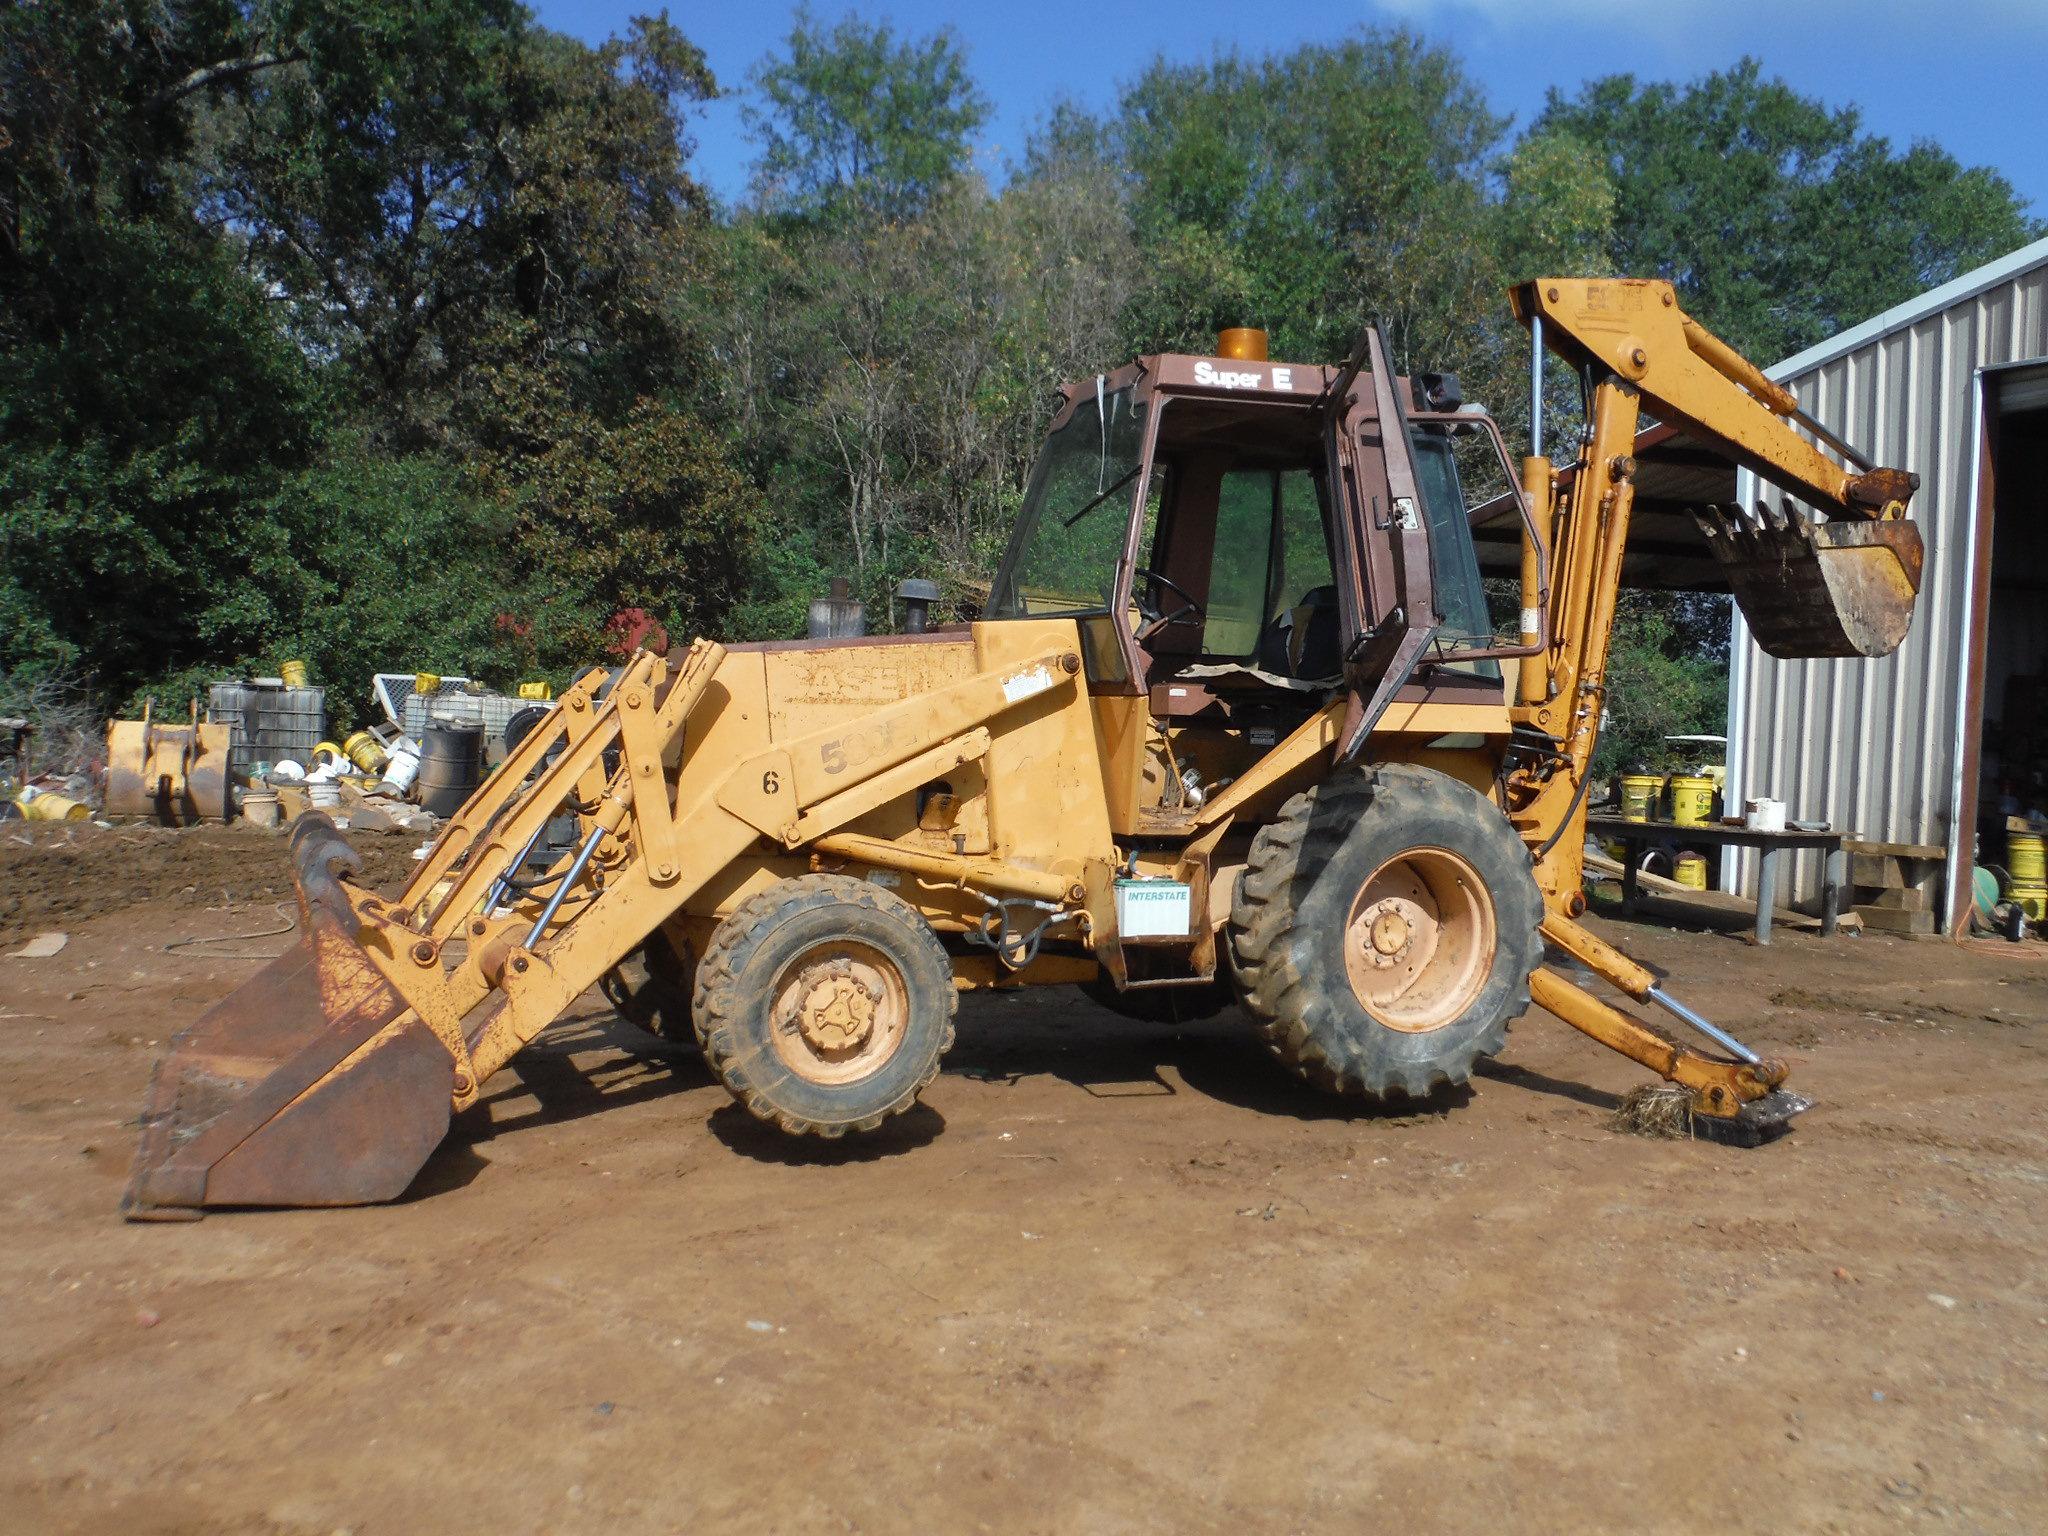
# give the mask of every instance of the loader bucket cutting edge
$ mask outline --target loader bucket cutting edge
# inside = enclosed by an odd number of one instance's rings
[[[1828,657],[1883,657],[1896,650],[1908,631],[1922,575],[1925,548],[1917,525],[1904,519],[1811,523],[1798,516],[1729,517],[1711,509],[1698,519],[1712,553],[1720,563],[1753,636],[1766,652],[1781,659]]]
[[[154,1073],[132,1177],[121,1208],[131,1220],[192,1218],[205,1206],[345,1206],[389,1200],[401,1195],[445,1134],[450,1119],[454,1069],[448,1051],[377,972],[354,938],[355,919],[331,870],[358,864],[325,817],[308,816],[293,835],[296,873],[303,940],[179,1033]]]

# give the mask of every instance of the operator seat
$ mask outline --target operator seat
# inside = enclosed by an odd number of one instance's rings
[[[1261,636],[1257,658],[1259,669],[1281,676],[1312,681],[1335,677],[1342,669],[1339,640],[1339,611],[1335,585],[1326,584],[1308,590],[1298,605],[1277,615]]]

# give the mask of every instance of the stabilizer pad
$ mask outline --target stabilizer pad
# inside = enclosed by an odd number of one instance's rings
[[[1811,1108],[1812,1100],[1780,1088],[1760,1099],[1745,1103],[1735,1117],[1721,1117],[1695,1113],[1690,1120],[1694,1136],[1735,1147],[1754,1148],[1781,1137],[1790,1130],[1793,1119]]]

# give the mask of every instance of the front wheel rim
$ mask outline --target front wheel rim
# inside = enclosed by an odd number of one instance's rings
[[[1413,848],[1381,864],[1361,886],[1347,914],[1343,938],[1346,976],[1360,1005],[1377,1021],[1401,1033],[1424,1034],[1447,1027],[1465,1014],[1486,984],[1497,946],[1497,925],[1491,896],[1473,865],[1460,855],[1439,847]]]
[[[777,1058],[795,1075],[820,1086],[841,1086],[870,1076],[894,1057],[909,1030],[909,988],[895,960],[874,946],[850,940],[834,940],[811,946],[780,969],[771,992],[769,1027]]]

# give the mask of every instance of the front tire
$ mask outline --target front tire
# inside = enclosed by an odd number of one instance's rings
[[[821,874],[783,880],[745,902],[716,926],[697,969],[694,1024],[708,1064],[732,1094],[753,1115],[791,1134],[830,1137],[877,1128],[887,1117],[908,1110],[937,1074],[941,1056],[952,1043],[957,998],[949,959],[930,925],[899,896],[857,878]]]
[[[1477,1061],[1505,1048],[1507,1025],[1529,1005],[1528,977],[1541,959],[1542,900],[1526,848],[1495,805],[1460,781],[1412,764],[1345,771],[1291,800],[1256,837],[1233,904],[1229,933],[1244,1005],[1265,1045],[1300,1078],[1328,1091],[1380,1100],[1399,1095],[1417,1099],[1468,1080]]]

